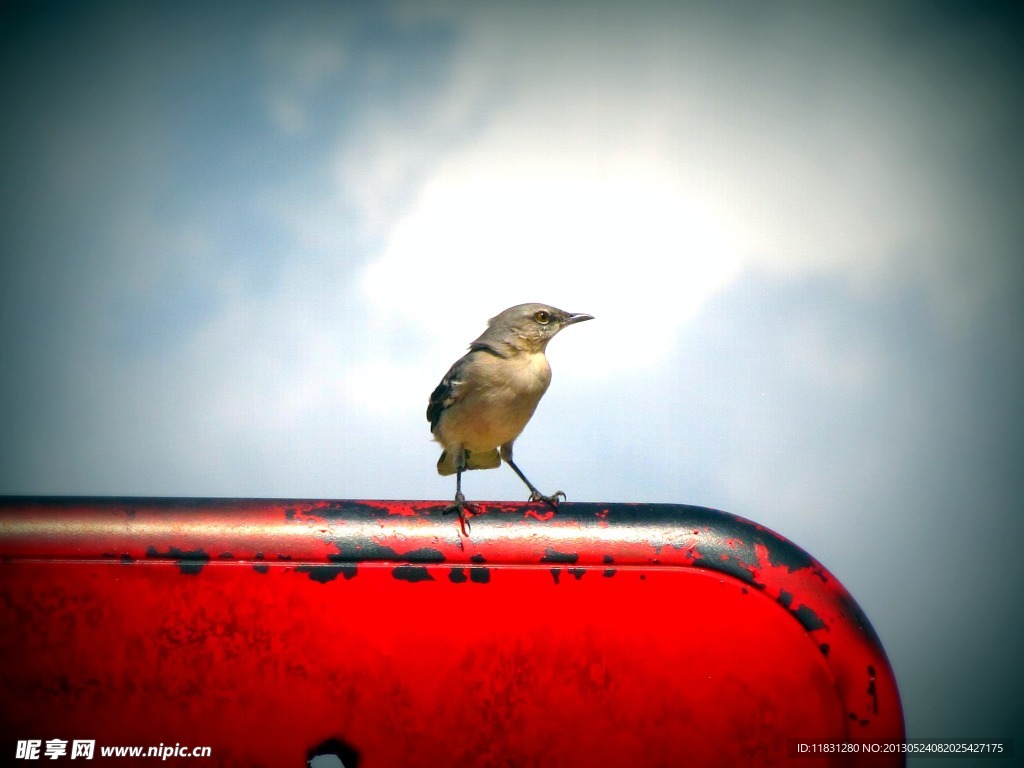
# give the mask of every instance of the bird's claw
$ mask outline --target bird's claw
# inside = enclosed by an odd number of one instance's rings
[[[464,496],[461,492],[457,492],[454,502],[443,510],[442,514],[446,515],[454,512],[458,514],[461,533],[463,537],[468,537],[471,531],[471,527],[466,513],[469,512],[471,516],[479,513],[471,505],[467,503]]]
[[[544,495],[536,491],[532,492],[529,498],[530,502],[542,501],[546,503],[556,510],[559,502],[559,496],[563,502],[567,498],[565,493],[559,490],[550,495]]]

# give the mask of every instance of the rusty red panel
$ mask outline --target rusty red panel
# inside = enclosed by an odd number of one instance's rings
[[[440,502],[279,500],[6,498],[0,501],[0,686],[5,765],[21,740],[90,740],[100,746],[209,746],[212,757],[178,761],[180,765],[299,766],[319,754],[338,754],[346,768],[419,765],[540,766],[903,765],[902,759],[831,754],[794,760],[790,739],[902,742],[904,727],[898,690],[883,648],[857,603],[826,569],[794,544],[765,528],[723,512],[683,505],[563,504],[555,516],[540,504],[485,504],[466,539]]]

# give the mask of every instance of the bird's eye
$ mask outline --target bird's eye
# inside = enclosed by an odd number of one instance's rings
[[[534,316],[536,321],[541,324],[546,324],[550,322],[551,317],[549,312],[542,310],[536,312]]]

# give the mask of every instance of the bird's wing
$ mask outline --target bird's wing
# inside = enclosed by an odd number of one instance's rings
[[[481,353],[502,356],[497,350],[486,344],[475,342],[471,345],[469,352],[454,363],[430,396],[425,418],[430,422],[432,432],[436,427],[439,419],[444,411],[459,400],[463,384],[462,375],[474,355]]]
[[[454,403],[458,401],[462,385],[461,374],[467,363],[468,354],[454,363],[430,396],[425,418],[430,422],[432,432],[434,430],[443,412]]]

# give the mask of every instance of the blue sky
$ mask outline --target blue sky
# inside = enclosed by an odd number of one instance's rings
[[[712,506],[752,518],[790,537],[833,570],[861,602],[885,642],[901,683],[911,736],[1022,737],[1018,695],[1022,687],[1019,556],[1024,412],[1021,290],[1024,277],[1021,18],[1012,4],[873,4],[737,3],[524,5],[390,3],[354,4],[22,4],[0,16],[0,254],[0,430],[0,492],[22,494],[206,495],[445,499],[454,489],[433,471],[437,453],[423,415],[430,390],[490,317],[511,304],[537,300],[598,317],[552,342],[553,385],[516,449],[520,465],[541,489],[564,488],[572,500],[683,502]],[[506,469],[466,477],[472,499],[523,498],[519,479]]]

